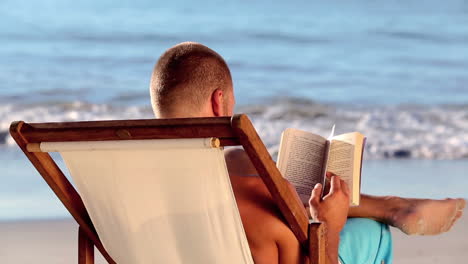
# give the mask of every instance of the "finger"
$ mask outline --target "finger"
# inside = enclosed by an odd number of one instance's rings
[[[334,193],[333,192],[341,190],[341,181],[339,177],[339,176],[334,175],[336,176],[332,176],[331,180],[331,184],[330,193]]]
[[[329,178],[333,177],[331,176],[335,176],[337,175],[332,172],[328,171],[326,173],[326,177]]]
[[[344,194],[347,196],[349,196],[349,192],[350,193],[348,184],[343,180],[341,180],[341,189],[342,189]]]
[[[313,205],[318,205],[320,202],[320,200],[322,192],[322,184],[319,183],[318,182],[312,190],[311,196],[309,200],[309,204],[312,208]]]

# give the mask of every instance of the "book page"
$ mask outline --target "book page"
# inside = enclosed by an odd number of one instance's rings
[[[354,159],[353,161],[354,153],[354,145],[350,143],[334,139],[331,141],[329,153],[328,163],[327,170],[341,177],[341,179],[345,181],[349,186],[351,186],[353,175],[353,167]]]
[[[322,174],[322,167],[325,149],[327,142],[323,137],[299,130],[293,129],[288,129],[283,132],[280,147],[277,166],[284,177],[295,186],[298,193],[303,203],[307,203],[312,190],[316,183],[321,183],[323,179]]]
[[[331,140],[328,162],[326,170],[331,172],[341,177],[348,185],[350,193],[350,205],[358,205],[360,198],[360,188],[363,147],[365,142],[365,137],[361,134],[357,132],[353,132],[333,137]]]

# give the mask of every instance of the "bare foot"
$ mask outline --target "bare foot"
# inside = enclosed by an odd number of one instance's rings
[[[399,229],[403,232],[409,235],[436,235],[448,231],[461,216],[466,203],[465,199],[450,199],[440,200],[418,199],[412,199],[394,197],[390,198],[392,204],[396,205],[386,218],[388,223],[389,224]]]

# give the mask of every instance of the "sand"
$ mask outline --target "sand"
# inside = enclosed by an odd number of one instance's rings
[[[0,223],[0,264],[16,264],[39,263],[50,264],[77,263],[77,253],[78,225],[71,219],[65,220],[30,221],[12,222],[4,222]],[[96,255],[96,263],[107,263],[98,252]]]
[[[0,222],[0,263],[7,264],[45,263],[50,264],[77,263],[77,225],[70,219],[64,220],[31,221],[9,222]],[[454,227],[450,232],[435,236],[407,236],[397,230],[393,229],[395,264],[423,264],[442,263],[446,264],[457,263],[468,263],[468,216],[464,216]],[[96,255],[96,263],[107,263],[98,252]]]

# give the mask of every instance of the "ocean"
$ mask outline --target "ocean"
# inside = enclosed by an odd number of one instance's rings
[[[344,2],[310,1],[291,1],[275,3],[268,1],[219,1],[193,2],[173,1],[159,2],[146,0],[132,1],[78,1],[46,0],[40,1],[2,0],[0,4],[0,195],[0,220],[66,217],[67,213],[9,136],[8,127],[14,119],[30,122],[152,118],[148,89],[152,69],[160,54],[173,45],[185,41],[196,41],[211,47],[225,58],[232,72],[237,102],[236,113],[248,113],[271,154],[276,156],[281,131],[292,126],[327,136],[334,123],[338,132],[360,131],[368,137],[363,174],[363,191],[369,193],[435,197],[458,196],[468,197],[468,2],[463,0],[433,1],[348,1]]]

